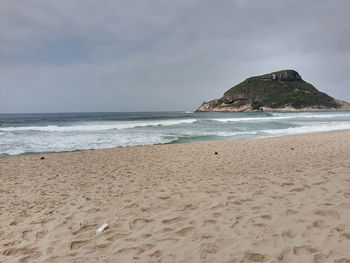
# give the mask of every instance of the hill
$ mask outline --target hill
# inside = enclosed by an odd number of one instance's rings
[[[319,91],[312,85],[303,80],[299,73],[293,70],[284,70],[249,78],[225,92],[222,97],[208,102],[204,102],[196,111],[227,111],[231,112],[248,111],[310,111],[333,110],[350,110],[350,104],[346,102],[335,99],[325,93]]]

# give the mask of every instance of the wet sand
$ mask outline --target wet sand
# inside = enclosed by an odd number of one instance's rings
[[[184,144],[121,148],[43,155],[45,159],[38,155],[0,159],[0,262],[319,262],[350,262],[350,131],[244,141]],[[102,233],[96,235],[96,229],[105,223],[110,226]]]

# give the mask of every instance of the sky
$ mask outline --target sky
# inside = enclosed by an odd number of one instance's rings
[[[338,99],[350,101],[350,0],[344,0],[190,0],[26,0],[0,0],[0,113],[49,112],[92,112],[193,110],[205,101],[221,97],[225,91],[249,77],[286,69],[294,69],[307,81],[320,90]]]

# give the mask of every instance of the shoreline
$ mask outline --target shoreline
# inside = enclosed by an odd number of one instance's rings
[[[147,147],[167,145],[179,145],[183,144],[212,143],[227,143],[239,141],[244,141],[269,139],[294,136],[299,136],[328,133],[333,133],[346,132],[350,131],[350,129],[345,129],[343,130],[339,130],[323,131],[315,132],[303,133],[284,135],[275,135],[260,137],[243,139],[215,141],[206,141],[194,142],[172,143],[173,142],[168,143],[148,145],[125,146],[121,146],[106,148],[88,149],[68,151],[56,152],[44,152],[24,153],[16,155],[6,155],[4,156],[0,155],[0,160],[4,159],[22,157],[42,155],[44,156],[46,155],[59,154],[70,153],[90,151],[106,150],[113,149],[135,148],[136,147]]]
[[[0,210],[0,262],[219,262],[345,262],[350,260],[350,203],[350,159],[350,131],[342,131],[249,140],[127,147],[64,153],[49,154],[42,160],[37,156],[28,156],[0,159]],[[104,232],[97,234],[96,230],[105,223],[109,225]]]
[[[326,109],[312,108],[308,108],[298,109],[290,107],[280,108],[275,108],[261,107],[261,109],[254,110],[250,108],[247,106],[243,106],[238,108],[234,108],[227,106],[218,107],[214,108],[201,110],[200,107],[193,112],[197,113],[214,112],[226,113],[224,112],[231,113],[237,113],[241,112],[250,113],[258,112],[271,113],[282,112],[280,113],[311,112],[349,112],[350,110],[350,106],[346,108],[338,109]]]

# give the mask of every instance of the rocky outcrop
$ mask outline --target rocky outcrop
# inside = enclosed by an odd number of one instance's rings
[[[283,70],[281,71],[272,73],[254,77],[249,78],[245,81],[260,80],[274,80],[289,81],[293,81],[302,80],[302,79],[298,72],[297,72],[293,70]]]
[[[312,85],[304,81],[297,71],[291,70],[284,70],[249,78],[225,92],[221,98],[206,102],[199,106],[196,111],[201,111],[205,112],[212,111],[226,111],[230,112],[253,111],[313,111],[336,110],[350,110],[350,104],[344,101],[340,101],[333,98],[326,94],[319,91]]]

